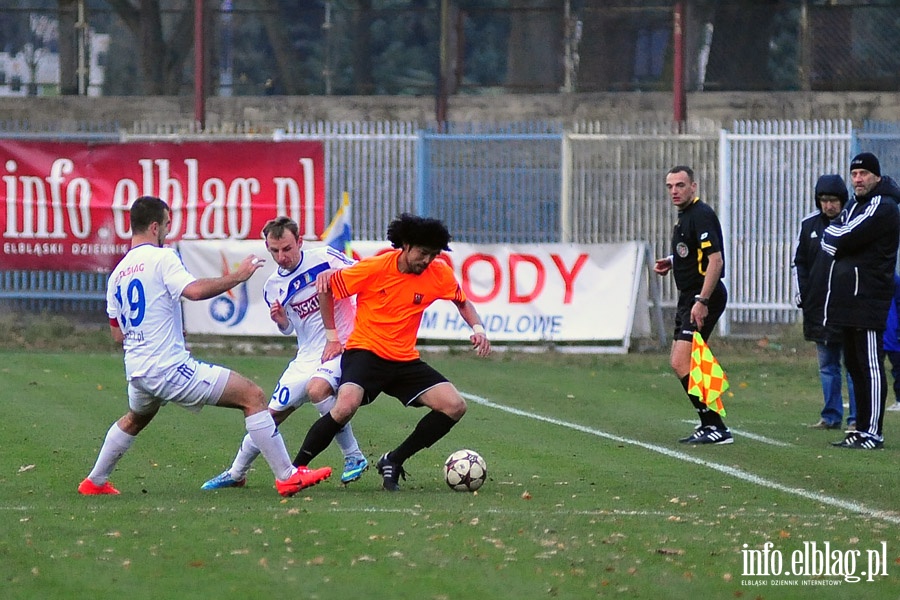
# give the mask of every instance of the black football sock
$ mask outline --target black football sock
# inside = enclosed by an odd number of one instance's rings
[[[293,462],[294,466],[306,466],[328,446],[343,426],[335,421],[329,412],[319,418],[310,428],[299,451],[298,452]]]
[[[432,410],[420,420],[412,433],[394,450],[388,453],[388,457],[391,462],[401,464],[412,455],[424,448],[429,447],[447,434],[457,422],[445,414]]]
[[[720,430],[727,430],[726,426],[720,415],[711,409],[707,409],[709,422],[710,425],[715,427]]]
[[[710,418],[709,414],[716,414],[711,412],[707,406],[702,403],[698,396],[688,393],[689,383],[689,375],[686,375],[679,379],[688,397],[698,414],[701,422],[701,426],[706,426],[715,425]]]

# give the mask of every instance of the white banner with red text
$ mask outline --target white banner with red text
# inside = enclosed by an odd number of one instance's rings
[[[451,253],[445,253],[465,293],[477,308],[490,339],[499,342],[589,342],[627,351],[631,338],[650,338],[650,325],[645,242],[630,242],[615,244],[562,244],[480,245],[453,242]],[[216,277],[228,272],[249,254],[267,258],[266,265],[249,280],[229,292],[209,301],[184,303],[186,331],[190,333],[246,336],[279,335],[262,296],[263,283],[276,267],[268,255],[263,241],[181,241],[178,247],[185,265],[196,277]],[[438,341],[467,341],[471,331],[452,302],[438,301],[426,310],[419,329],[419,340]],[[352,250],[356,258],[371,256],[390,248],[389,242],[353,241]]]
[[[172,209],[172,228],[167,240],[236,239],[257,239],[265,222],[284,214],[298,222],[303,238],[317,238],[324,228],[324,145],[318,141],[286,142],[234,141],[198,142],[97,143],[43,142],[0,140],[0,270],[110,271],[128,250],[131,234],[127,211],[134,199],[147,194],[162,198]]]

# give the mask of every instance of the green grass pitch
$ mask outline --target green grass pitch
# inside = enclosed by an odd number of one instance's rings
[[[804,425],[816,421],[822,398],[811,344],[789,349],[717,344],[712,345],[733,386],[725,404],[736,443],[721,447],[686,447],[675,441],[693,428],[692,409],[668,367],[666,353],[588,356],[499,352],[484,361],[461,351],[425,356],[467,395],[470,411],[446,438],[406,462],[409,477],[398,494],[383,492],[374,468],[345,488],[337,476],[288,500],[277,495],[268,466],[257,460],[245,488],[202,492],[199,485],[229,465],[244,430],[239,411],[206,407],[199,415],[168,406],[138,438],[111,478],[123,494],[115,497],[81,497],[74,491],[91,467],[107,427],[126,409],[122,357],[112,352],[0,350],[3,416],[0,426],[0,562],[5,598],[381,599],[780,598],[900,598],[900,414],[885,415],[885,450],[866,452],[831,448],[841,432],[810,430]],[[371,462],[406,436],[423,413],[384,396],[358,412],[352,426]],[[487,460],[489,479],[477,494],[453,492],[442,481],[441,466],[448,454],[463,447],[475,449]],[[290,358],[290,350],[231,356],[199,350],[197,357],[238,369],[269,391]],[[280,428],[293,456],[316,412],[304,406]],[[803,550],[822,551],[828,543],[830,576],[817,576]],[[780,575],[746,574],[750,550],[773,571],[781,559]],[[332,446],[312,464],[341,468],[340,452]],[[811,574],[783,574],[804,566]]]

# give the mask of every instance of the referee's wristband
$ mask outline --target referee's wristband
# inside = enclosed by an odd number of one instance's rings
[[[708,306],[709,304],[709,299],[705,297],[698,295],[694,296],[694,301],[703,304],[704,306]]]
[[[480,324],[475,324],[477,325],[472,326],[473,333],[476,334],[485,334],[485,330],[484,326]]]

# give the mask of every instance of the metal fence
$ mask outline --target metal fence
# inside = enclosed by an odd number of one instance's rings
[[[284,131],[276,132],[275,140],[319,140],[325,144],[325,190],[328,213],[333,215],[339,207],[342,193],[348,191],[354,208],[352,217],[355,236],[359,239],[383,239],[391,219],[403,212],[415,212],[423,128],[415,122],[291,122]]]
[[[668,255],[674,212],[664,190],[664,174],[674,165],[689,165],[694,169],[700,196],[713,206],[717,207],[719,137],[717,129],[699,129],[687,134],[673,134],[673,123],[638,123],[624,129],[617,124],[587,122],[578,124],[566,134],[563,143],[563,206],[561,241],[580,243],[613,243],[639,239],[647,241],[655,257]],[[677,295],[671,277],[661,281],[664,303],[673,305]]]
[[[430,134],[423,134],[420,176],[419,211],[442,219],[457,239],[477,243],[538,243],[559,241],[560,171],[559,153],[561,134]]]
[[[731,303],[722,324],[724,334],[747,327],[792,323],[800,316],[792,301],[794,293],[791,261],[801,218],[812,210],[815,179],[826,172],[846,174],[850,156],[858,150],[871,150],[881,158],[883,173],[900,173],[900,123],[869,122],[857,131],[849,121],[740,121],[727,130],[697,124],[689,133],[676,133],[672,123],[605,123],[451,124],[439,133],[434,126],[411,123],[289,123],[274,139],[316,139],[325,142],[327,219],[338,209],[342,192],[350,192],[355,239],[383,239],[390,220],[405,210],[444,219],[457,241],[476,243],[599,243],[646,240],[656,256],[666,255],[675,214],[663,187],[664,174],[672,166],[683,163],[694,167],[702,198],[718,210],[726,239],[727,278]],[[0,299],[18,299],[19,306],[67,309],[95,297],[97,310],[102,310],[103,286],[78,274],[0,272]],[[673,306],[676,294],[670,277],[662,285],[662,305]],[[153,135],[120,133],[119,140],[153,139]]]
[[[830,173],[847,174],[851,155],[852,125],[849,121],[776,121],[772,122],[736,122],[731,131],[722,133],[720,171],[725,174],[720,180],[721,215],[729,267],[728,275],[732,321],[763,323],[793,321],[798,315],[792,300],[795,292],[791,267],[801,219],[815,209],[813,189],[819,175]]]
[[[0,305],[12,310],[32,312],[48,311],[53,312],[74,312],[103,311],[105,303],[107,275],[102,273],[29,271],[0,271]]]

